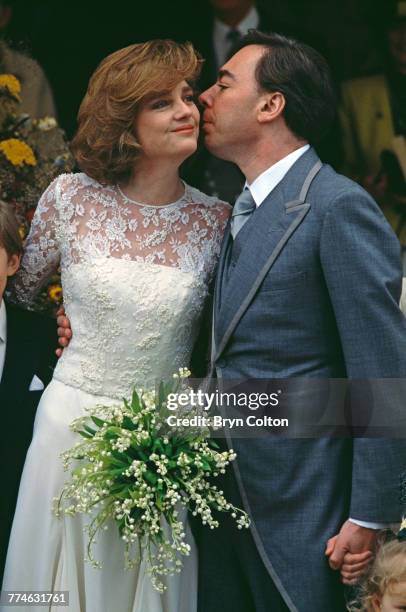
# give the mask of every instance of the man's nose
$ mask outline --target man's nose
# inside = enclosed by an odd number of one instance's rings
[[[213,96],[212,94],[213,86],[204,91],[199,97],[199,101],[203,106],[207,107],[211,107],[213,102]]]

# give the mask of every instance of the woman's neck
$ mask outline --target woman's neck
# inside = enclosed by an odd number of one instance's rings
[[[148,204],[163,205],[168,204],[177,200],[183,195],[184,189],[182,181],[180,180],[178,168],[172,165],[167,167],[163,164],[154,164],[153,166],[146,163],[139,163],[128,181],[120,185],[121,190],[129,198],[138,202]]]

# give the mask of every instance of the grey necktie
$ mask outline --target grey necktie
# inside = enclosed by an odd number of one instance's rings
[[[233,209],[231,223],[231,233],[234,240],[241,229],[248,220],[256,208],[256,205],[254,200],[249,189],[246,187],[237,199]]]
[[[237,43],[242,37],[242,35],[240,31],[236,28],[230,28],[226,35],[226,39],[227,41],[230,45],[231,46]]]

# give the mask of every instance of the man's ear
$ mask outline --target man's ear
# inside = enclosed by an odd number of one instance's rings
[[[6,4],[7,5],[1,6],[0,4],[0,30],[1,30],[5,29],[8,25],[11,19],[12,15],[12,7]]]
[[[11,276],[15,274],[17,271],[19,267],[21,258],[21,255],[17,254],[12,254],[14,255],[9,256],[7,266],[7,276]]]
[[[268,123],[274,120],[282,114],[286,104],[284,95],[280,92],[273,92],[271,93],[267,93],[262,96],[259,102],[257,110],[257,119],[259,123]]]

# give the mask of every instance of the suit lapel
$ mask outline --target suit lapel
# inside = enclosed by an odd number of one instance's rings
[[[217,359],[224,349],[238,323],[250,304],[263,280],[273,265],[292,235],[304,220],[310,208],[310,204],[304,201],[311,180],[321,164],[314,150],[310,148],[292,167],[281,182],[257,209],[241,231],[233,248],[233,259],[237,249],[238,261],[235,269],[230,271],[229,277],[226,282],[227,247],[231,239],[227,238],[227,242],[222,251],[221,265],[216,285],[214,313],[215,313],[214,332],[215,347],[212,354],[213,361]]]
[[[227,259],[232,241],[230,229],[231,227],[231,217],[225,230],[225,231],[219,257],[214,290],[213,310],[212,317],[212,331],[211,352],[212,358],[216,350],[216,336],[215,332],[219,315],[219,309],[221,302],[221,291],[223,284],[223,277],[225,270]]]

